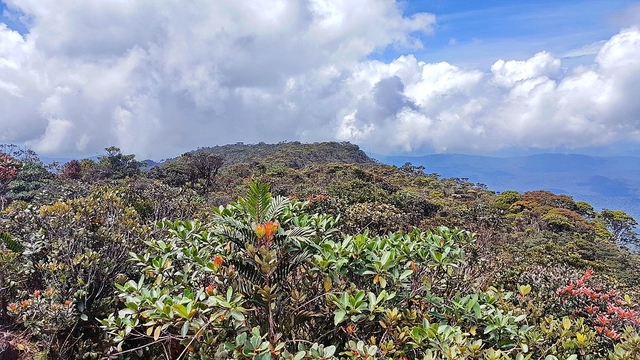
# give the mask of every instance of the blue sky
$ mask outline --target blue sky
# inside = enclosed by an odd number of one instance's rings
[[[12,13],[5,3],[0,1],[0,22],[5,23],[9,28],[17,31],[25,35],[28,31],[28,27],[20,21],[18,17],[19,12]]]
[[[501,0],[475,1],[455,0],[414,1],[404,3],[405,13],[409,15],[419,12],[427,12],[436,14],[437,20],[433,35],[420,36],[425,46],[422,51],[412,51],[416,56],[427,62],[446,61],[460,66],[486,69],[498,59],[526,59],[541,51],[547,51],[558,57],[563,57],[570,52],[600,41],[605,41],[615,34],[623,27],[633,25],[631,19],[626,19],[625,15],[631,7],[639,5],[638,1],[613,0],[609,1],[579,0],[564,1],[542,0],[519,1]],[[390,49],[382,54],[375,54],[376,58],[389,60],[398,54],[397,49]],[[582,61],[590,61],[592,57]]]
[[[640,79],[640,1],[513,1],[289,0],[231,0],[180,2],[85,0],[5,0],[0,3],[0,119],[0,141],[28,145],[44,155],[74,156],[95,154],[111,144],[146,157],[162,158],[198,147],[237,142],[320,141],[351,141],[380,154],[464,153],[505,155],[544,152],[571,152],[597,154],[640,153],[640,106],[636,102]]]

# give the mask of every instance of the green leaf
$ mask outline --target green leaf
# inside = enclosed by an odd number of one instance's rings
[[[173,308],[181,317],[186,318],[187,318],[189,313],[184,305],[180,304],[173,304]]]
[[[245,316],[241,313],[234,311],[230,313],[230,315],[231,317],[238,321],[243,321],[245,320]]]
[[[384,252],[380,260],[380,262],[384,265],[386,265],[388,262],[390,258],[391,253],[389,251],[385,251],[387,252]]]
[[[407,269],[400,275],[399,279],[402,280],[413,274],[413,270],[409,269]]]
[[[336,347],[333,345],[329,346],[324,349],[324,357],[328,358],[333,356],[336,350]]]
[[[473,310],[475,315],[477,319],[480,319],[481,317],[481,307],[479,303],[477,302],[476,301],[473,305]]]
[[[337,325],[343,321],[346,315],[346,311],[341,309],[339,309],[334,312],[334,325]]]
[[[438,262],[441,262],[443,258],[443,254],[437,251],[433,251],[432,254],[433,258]]]
[[[369,310],[372,311],[377,303],[375,294],[374,294],[371,292],[368,293],[369,306]]]
[[[186,321],[183,325],[181,329],[181,335],[182,337],[186,337],[188,333],[190,325],[188,321]]]
[[[118,317],[122,318],[127,316],[128,315],[132,315],[136,313],[137,312],[133,310],[128,308],[127,308],[120,310],[118,313]],[[84,314],[82,314],[81,317],[82,319],[82,315],[87,316]],[[86,321],[87,320],[83,319],[84,320]]]
[[[237,334],[236,340],[236,344],[237,346],[241,346],[245,344],[247,337],[247,333],[244,332],[238,335]]]
[[[227,288],[226,297],[227,302],[231,303],[232,301],[233,290],[232,287]]]

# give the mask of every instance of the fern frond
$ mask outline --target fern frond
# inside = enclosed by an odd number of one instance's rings
[[[277,284],[282,282],[286,280],[290,273],[296,270],[300,266],[306,263],[312,257],[309,252],[305,251],[301,251],[293,256],[294,257],[289,256],[285,259],[281,260],[280,264],[272,274],[271,272],[270,279],[271,283]]]
[[[293,326],[303,324],[309,321],[309,319],[313,318],[322,317],[324,316],[324,314],[315,312],[308,310],[300,310],[294,315]]]
[[[245,227],[240,228],[228,226],[219,226],[212,231],[217,235],[223,237],[224,239],[232,241],[235,244],[241,249],[245,249],[247,243],[255,244],[257,239],[255,233],[252,229]]]
[[[281,196],[277,196],[271,200],[270,206],[266,210],[264,217],[264,221],[271,221],[276,220],[283,211],[291,202],[289,198]]]
[[[285,232],[286,237],[285,241],[289,244],[295,244],[296,247],[301,248],[303,243],[304,245],[312,244],[312,242],[308,240],[316,235],[315,230],[309,227],[296,227]]]
[[[219,225],[227,226],[237,228],[248,228],[249,226],[244,222],[236,219],[230,216],[220,216],[222,217],[217,217],[213,219],[213,223]]]
[[[239,198],[238,202],[257,224],[264,222],[265,216],[269,208],[272,201],[272,195],[269,189],[269,184],[261,184],[255,181],[250,184],[248,195],[244,198]]]
[[[264,279],[261,272],[259,271],[259,267],[253,260],[247,259],[242,260],[235,259],[228,261],[234,266],[236,270],[244,279],[249,281],[252,285],[263,286],[264,284]]]
[[[24,250],[24,246],[18,241],[17,241],[8,234],[6,233],[0,233],[0,245],[3,244],[8,249],[16,253],[20,253]]]

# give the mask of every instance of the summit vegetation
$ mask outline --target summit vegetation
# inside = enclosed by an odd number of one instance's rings
[[[590,204],[547,191],[497,193],[463,178],[443,178],[418,165],[391,166],[373,161],[355,145],[343,143],[230,145],[197,149],[151,167],[112,146],[101,157],[44,165],[35,152],[12,145],[0,145],[0,359],[455,359],[567,359],[640,359],[640,261],[636,220],[622,210],[594,209]]]

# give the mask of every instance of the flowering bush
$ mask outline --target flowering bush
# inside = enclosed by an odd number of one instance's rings
[[[0,215],[1,227],[12,235],[0,252],[0,273],[8,284],[1,289],[12,328],[31,336],[51,358],[194,359],[551,359],[635,359],[640,352],[636,295],[622,286],[634,283],[636,258],[620,249],[602,246],[598,232],[576,233],[586,229],[569,197],[552,198],[552,203],[538,204],[552,195],[539,194],[532,205],[519,202],[523,209],[517,219],[504,216],[508,207],[522,199],[514,193],[499,206],[489,206],[496,197],[461,179],[437,180],[437,176],[399,175],[394,178],[339,165],[324,174],[350,184],[351,189],[315,185],[295,194],[306,201],[272,195],[266,184],[235,181],[225,200],[248,188],[247,196],[213,210],[205,207],[219,201],[191,191],[139,180],[108,187],[88,186],[67,199],[39,205],[16,201]],[[275,186],[278,192],[307,186],[312,170],[287,170],[278,177],[296,176],[300,183]],[[549,213],[569,219],[571,227],[541,219]],[[627,278],[614,276],[623,267]],[[455,226],[478,230],[479,236]],[[61,351],[71,343],[76,344],[73,351]]]
[[[81,315],[77,312],[73,301],[62,297],[60,291],[52,288],[48,288],[44,290],[37,290],[23,297],[18,301],[9,304],[7,308],[10,314],[20,319],[22,323],[31,335],[42,340],[42,342],[58,349],[66,349],[71,346],[71,342],[74,340],[71,336],[61,337],[59,335],[65,333],[69,335]],[[42,349],[46,352],[49,349]]]
[[[593,327],[600,336],[602,341],[616,341],[620,339],[622,333],[628,327],[636,330],[640,329],[640,318],[638,313],[629,295],[622,296],[619,292],[613,289],[607,289],[603,286],[589,286],[593,277],[593,272],[590,268],[578,279],[572,282],[566,286],[557,290],[557,294],[561,296],[563,304],[566,308],[574,310],[574,315],[584,318],[587,324]]]

